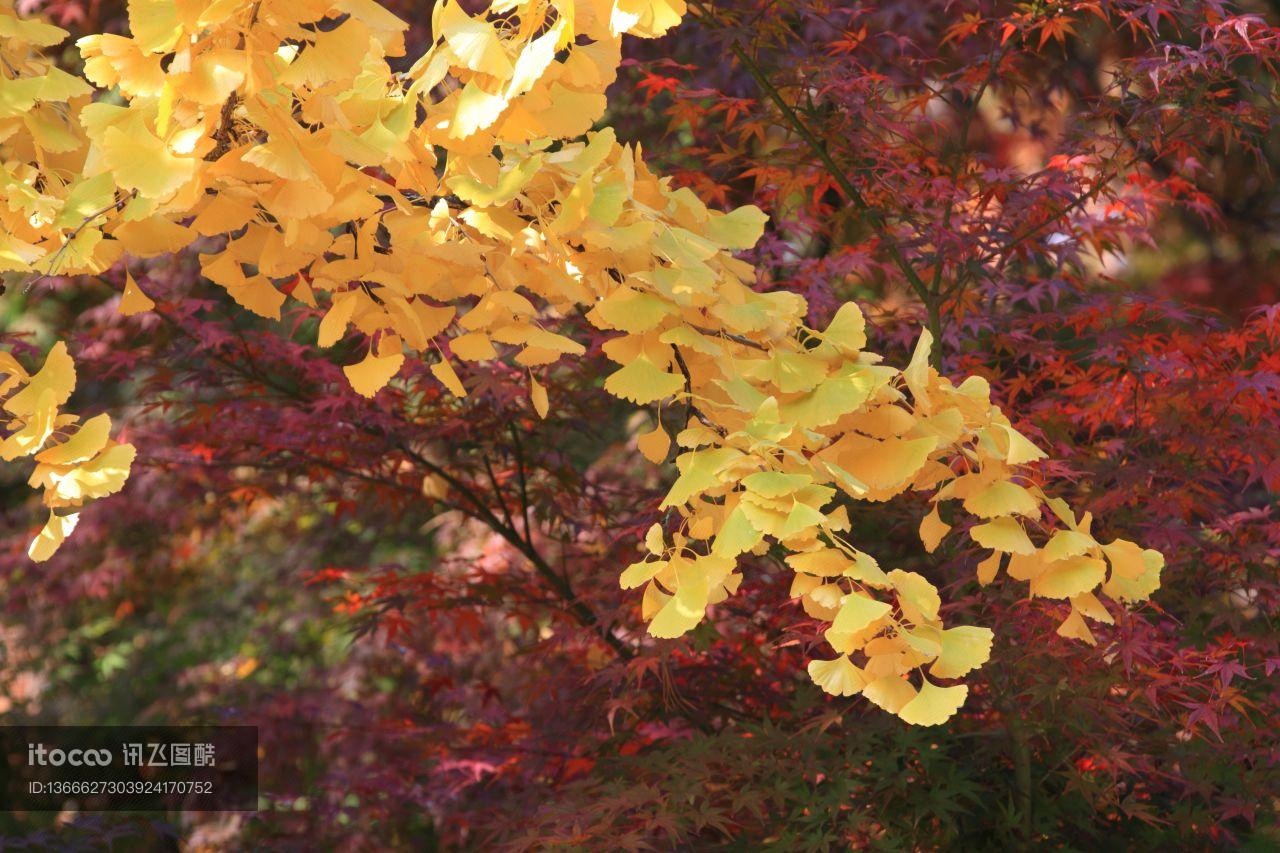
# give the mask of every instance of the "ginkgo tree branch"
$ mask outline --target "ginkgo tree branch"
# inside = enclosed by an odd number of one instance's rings
[[[508,430],[512,439],[519,485],[520,502],[526,540],[532,544],[532,513],[525,467],[523,443],[514,424],[508,424]]]
[[[91,224],[100,217],[122,208],[138,195],[135,189],[102,208],[84,216],[80,223],[67,234],[63,243],[48,261],[45,271],[30,279],[24,288],[24,293],[29,291],[37,283],[55,274],[56,267],[76,238]]]
[[[439,477],[467,502],[468,506],[457,506],[459,510],[481,522],[497,533],[527,559],[537,573],[565,603],[573,617],[583,626],[595,632],[620,659],[631,660],[635,652],[619,639],[579,597],[568,580],[557,573],[533,545],[531,539],[526,540],[512,524],[503,522],[466,483],[441,466],[435,464],[403,442],[395,442],[396,448],[429,473]],[[210,355],[217,362],[251,380],[268,386],[295,401],[303,402],[307,399],[296,390],[262,374],[251,366],[246,367],[216,352]],[[157,309],[153,312],[183,336],[194,341],[194,336],[164,311]],[[390,437],[371,427],[357,423],[352,425],[369,435],[385,439]],[[245,353],[248,358],[247,344],[241,338]],[[504,513],[510,518],[503,503]]]

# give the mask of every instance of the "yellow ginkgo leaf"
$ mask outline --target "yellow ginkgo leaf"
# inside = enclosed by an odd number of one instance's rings
[[[1020,523],[1011,517],[1001,517],[973,527],[970,532],[972,539],[978,544],[996,551],[1007,553],[1028,555],[1035,552],[1035,548]]]
[[[1051,537],[1042,550],[1044,559],[1051,562],[1080,555],[1098,547],[1098,543],[1090,536],[1075,530],[1059,530]]]
[[[546,388],[542,385],[534,378],[530,375],[530,395],[532,404],[539,417],[545,419],[549,410],[549,400]]]
[[[1077,610],[1072,609],[1066,618],[1056,629],[1056,633],[1064,638],[1080,640],[1090,645],[1096,645],[1097,641],[1091,629]]]
[[[105,497],[118,492],[124,485],[128,477],[132,463],[136,455],[136,450],[131,444],[112,444],[107,449],[90,460],[63,472],[54,471],[49,474],[54,487],[51,494],[58,500],[73,503]]]
[[[104,449],[108,443],[111,421],[109,415],[101,414],[83,423],[78,430],[65,441],[40,452],[35,457],[37,462],[52,465],[65,465],[78,463],[91,459]]]
[[[80,515],[76,513],[60,516],[52,512],[43,528],[29,546],[28,555],[35,562],[43,562],[49,559],[76,527]]]
[[[968,694],[968,685],[960,685],[945,687],[940,687],[926,681],[916,696],[896,711],[898,716],[906,722],[915,725],[930,726],[942,724],[952,717],[964,703]]]
[[[1027,489],[1008,481],[999,480],[965,499],[964,508],[969,512],[981,518],[989,518],[1016,514],[1028,517],[1036,517],[1039,513],[1040,504]]]
[[[1147,570],[1143,549],[1131,541],[1118,539],[1102,547],[1107,559],[1110,564],[1113,576],[1132,579],[1142,576]],[[1089,542],[1093,542],[1092,537],[1087,537]]]
[[[938,508],[936,504],[921,522],[919,532],[922,542],[927,552],[933,553],[951,527],[941,520]]]
[[[129,254],[136,257],[151,257],[177,251],[190,244],[198,235],[194,230],[159,216],[154,216],[141,221],[123,223],[112,232],[112,236],[121,243]]]
[[[321,347],[329,347],[338,342],[345,334],[349,323],[359,301],[356,291],[342,292],[334,296],[329,309],[319,323],[317,337],[317,345]]]
[[[679,23],[687,10],[686,0],[616,0],[613,8],[612,23],[615,32],[625,32],[646,37],[655,37],[660,36]]]
[[[671,447],[671,437],[660,422],[655,429],[640,435],[637,439],[637,446],[642,455],[649,461],[655,464],[660,464],[666,461]]]
[[[1073,609],[1093,620],[1106,624],[1114,624],[1114,619],[1097,597],[1091,593],[1084,593],[1070,599]]]
[[[0,19],[0,38],[16,40],[33,46],[46,47],[58,44],[70,35],[67,31],[37,19],[3,15]]]
[[[1002,553],[997,551],[993,553],[979,563],[976,568],[978,582],[982,586],[986,586],[994,581],[999,571],[1002,559]]]
[[[916,697],[917,691],[906,679],[896,675],[886,675],[874,679],[864,686],[862,695],[884,710],[895,714]]]
[[[458,358],[464,361],[472,361],[477,362],[486,361],[496,358],[498,354],[489,336],[481,332],[470,332],[453,338],[449,341],[450,351]]]
[[[844,654],[833,660],[813,660],[808,663],[807,670],[813,682],[827,693],[837,696],[852,696],[862,691],[867,681],[865,674]]]
[[[54,403],[55,393],[51,388],[44,388],[33,413],[29,415],[21,427],[0,442],[0,459],[11,461],[22,456],[29,456],[38,452],[54,432],[57,415],[57,408]]]
[[[242,285],[227,287],[227,291],[238,304],[264,318],[276,320],[280,319],[280,312],[286,298],[284,293],[275,288],[265,276],[258,275],[245,279]]]
[[[404,361],[404,355],[400,353],[392,353],[386,356],[380,356],[370,351],[364,360],[357,364],[344,366],[343,370],[353,389],[363,397],[372,398],[397,374]]]
[[[144,51],[155,53],[163,53],[173,48],[182,31],[179,26],[178,5],[166,0],[128,0],[129,25],[133,38]]]
[[[786,563],[797,571],[821,577],[839,577],[845,574],[852,562],[848,556],[836,549],[827,548],[821,550],[790,555],[785,558]]]
[[[1079,595],[1092,590],[1102,583],[1106,576],[1106,565],[1103,560],[1086,556],[1078,556],[1050,563],[1044,569],[1030,580],[1030,591],[1033,596],[1064,599]]]
[[[155,307],[155,302],[142,291],[128,270],[126,270],[126,284],[118,308],[121,314],[125,316],[131,316],[151,310]]]
[[[660,555],[665,551],[665,540],[662,525],[655,522],[648,530],[646,534],[645,541],[646,548],[651,554]]]
[[[836,462],[858,480],[873,489],[892,489],[899,488],[912,479],[925,463],[937,444],[937,439],[933,437],[909,440],[896,438],[883,441],[864,440],[856,436],[850,436],[843,440],[847,449],[836,457]]]
[[[472,71],[482,72],[505,80],[513,74],[514,70],[512,63],[501,42],[494,27],[486,21],[469,16],[457,0],[447,0],[438,5],[433,16],[433,28],[437,34],[443,37],[451,50],[464,67]]]
[[[443,358],[431,365],[431,370],[434,376],[456,396],[460,398],[467,396],[467,391],[450,362]]]
[[[455,116],[450,132],[451,137],[463,139],[492,126],[506,109],[509,103],[506,98],[487,92],[473,80],[466,85],[457,99]],[[483,221],[477,218],[476,223]]]
[[[51,349],[42,368],[32,377],[25,387],[5,402],[4,409],[15,416],[24,417],[32,414],[41,403],[41,398],[47,391],[51,393],[50,399],[55,407],[65,404],[74,389],[76,381],[75,365],[68,353],[65,342],[59,341]]]

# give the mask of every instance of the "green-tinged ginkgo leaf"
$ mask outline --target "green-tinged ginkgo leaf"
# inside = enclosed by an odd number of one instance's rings
[[[742,484],[749,490],[766,498],[776,498],[790,494],[812,483],[812,477],[806,474],[788,474],[780,472],[768,471],[749,475],[742,480]]]
[[[937,658],[930,667],[930,674],[939,678],[958,678],[983,665],[989,659],[994,636],[990,629],[974,626],[961,626],[941,631],[941,650]]]
[[[952,717],[964,703],[968,694],[968,685],[941,687],[926,681],[916,696],[896,711],[898,716],[906,722],[913,725],[930,726],[942,724]]]
[[[875,600],[858,593],[853,593],[842,597],[840,604],[839,613],[833,622],[831,630],[841,633],[850,634],[860,632],[891,612],[892,608],[888,603]]]
[[[730,250],[744,250],[752,248],[760,238],[769,217],[754,205],[737,208],[727,214],[712,214],[706,226],[706,236],[714,242]]]
[[[711,590],[709,577],[702,563],[682,560],[672,564],[676,571],[676,591],[649,624],[649,633],[656,638],[670,639],[680,636],[695,627],[703,619]]]
[[[504,172],[494,185],[486,185],[469,176],[457,176],[447,183],[461,198],[475,205],[484,207],[505,205],[512,201],[527,185],[544,163],[541,155],[535,155],[519,162],[516,166]]]
[[[667,600],[648,625],[648,633],[655,638],[664,639],[676,639],[691,630],[699,624],[702,618],[703,613],[695,613],[682,606],[677,598],[673,596]]]
[[[1165,563],[1163,555],[1152,549],[1146,549],[1142,552],[1145,571],[1136,577],[1127,577],[1115,572],[1103,587],[1103,591],[1110,597],[1123,602],[1135,602],[1147,600],[1155,590],[1159,588],[1161,572]]]
[[[719,472],[732,461],[741,458],[742,453],[732,448],[719,448],[710,450],[689,452],[677,457],[677,466],[681,473],[660,506],[664,508],[687,503],[693,496],[721,485]]]
[[[1001,427],[1008,437],[1009,443],[1009,449],[1005,460],[1010,464],[1019,465],[1034,462],[1045,458],[1046,454],[1019,432],[1011,427],[1002,425]]]
[[[668,561],[664,560],[642,561],[631,564],[621,575],[619,580],[621,588],[625,590],[635,589],[649,582],[656,575],[668,566]]]
[[[917,573],[900,570],[894,570],[886,574],[897,593],[900,605],[915,611],[926,620],[937,619],[941,601],[936,588],[926,579]]]
[[[775,535],[780,539],[786,539],[810,529],[815,529],[825,523],[826,518],[820,510],[806,503],[794,501],[782,525],[776,530]]]
[[[763,534],[755,528],[740,505],[730,513],[716,535],[712,548],[712,554],[717,557],[734,558],[755,548],[762,540]]]
[[[589,314],[589,318],[606,328],[636,334],[653,329],[676,310],[676,306],[659,296],[647,293],[642,293],[630,288],[620,288],[598,303]]]
[[[641,354],[606,379],[605,390],[615,396],[643,405],[671,397],[684,387],[684,381],[681,376],[669,373],[656,365],[646,356]]]
[[[849,302],[841,306],[822,335],[826,342],[835,346],[847,353],[855,353],[862,350],[867,344],[865,316],[855,303]]]

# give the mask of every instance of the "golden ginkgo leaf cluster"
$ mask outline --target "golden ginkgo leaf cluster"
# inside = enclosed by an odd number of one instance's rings
[[[111,420],[105,413],[81,422],[80,417],[59,411],[72,395],[76,380],[75,368],[64,343],[58,342],[50,352],[41,370],[30,375],[11,354],[0,350],[0,405],[5,436],[0,445],[0,459],[9,462],[25,457],[34,457],[35,466],[28,484],[42,490],[43,503],[49,510],[48,520],[27,551],[32,560],[39,562],[49,559],[75,527],[84,502],[114,494],[124,485],[135,455],[135,447],[111,439]]]
[[[1042,455],[1002,414],[979,378],[956,385],[929,367],[927,333],[907,369],[896,370],[868,351],[862,313],[846,304],[824,330],[805,328],[806,302],[794,293],[757,291],[753,268],[733,255],[756,244],[766,220],[757,208],[713,212],[689,189],[674,189],[608,128],[593,131],[620,63],[623,34],[654,38],[681,21],[684,0],[493,0],[484,14],[471,14],[455,0],[434,4],[432,47],[400,73],[387,60],[404,54],[404,23],[371,0],[131,0],[131,36],[95,35],[79,41],[88,82],[114,96],[94,101],[92,87],[40,58],[61,31],[14,15],[10,0],[0,0],[6,75],[0,97],[0,153],[6,165],[0,269],[28,272],[99,272],[126,254],[145,259],[200,243],[203,273],[249,311],[276,319],[288,297],[323,310],[317,344],[329,347],[356,329],[370,342],[365,356],[345,369],[353,389],[370,397],[394,378],[407,357],[428,359],[436,380],[459,397],[467,393],[455,365],[508,358],[528,371],[531,403],[543,416],[554,404],[536,373],[586,349],[562,331],[577,313],[611,336],[603,351],[618,366],[604,381],[609,394],[658,410],[665,421],[637,438],[638,451],[657,464],[673,457],[679,473],[664,502],[670,521],[647,536],[649,555],[624,571],[622,586],[642,590],[642,611],[655,637],[679,637],[739,587],[741,557],[775,550],[795,572],[792,594],[810,617],[829,623],[825,636],[835,657],[811,662],[809,676],[829,693],[864,697],[913,724],[942,723],[965,701],[967,686],[949,683],[986,662],[993,637],[985,627],[944,627],[938,590],[918,573],[884,568],[849,539],[851,509],[910,491],[927,493],[935,505],[919,530],[930,551],[949,530],[936,507],[950,500],[979,520],[968,535],[991,554],[977,567],[984,585],[1002,571],[1070,608],[1059,633],[1092,641],[1088,623],[1112,619],[1096,593],[1122,601],[1143,599],[1157,586],[1162,557],[1128,542],[1095,540],[1090,521],[1045,495],[1019,472]],[[150,307],[130,276],[128,311]]]

